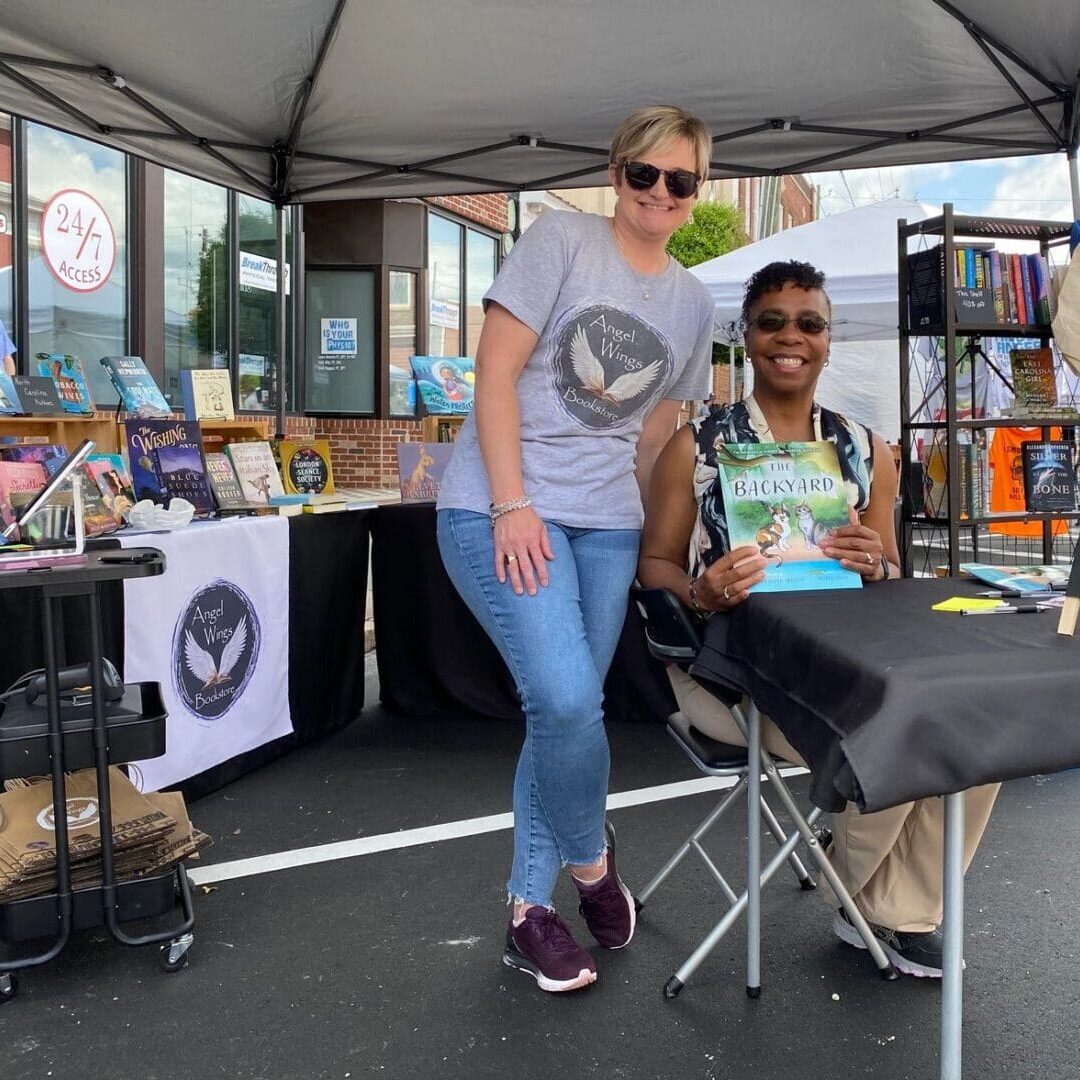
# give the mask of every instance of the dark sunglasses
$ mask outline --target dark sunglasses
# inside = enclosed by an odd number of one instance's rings
[[[829,329],[831,323],[818,314],[802,314],[790,318],[778,312],[769,311],[761,314],[754,318],[747,321],[747,326],[752,326],[764,333],[777,333],[784,329],[789,323],[794,323],[801,333],[813,335],[821,334]]]
[[[688,198],[696,194],[700,183],[699,177],[691,171],[678,169],[674,170],[662,170],[650,164],[640,161],[626,161],[622,166],[627,184],[633,189],[641,191],[652,189],[662,174],[668,191],[674,197],[682,199]]]

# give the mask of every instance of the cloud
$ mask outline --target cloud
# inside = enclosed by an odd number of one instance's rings
[[[998,182],[988,202],[976,212],[989,216],[1036,218],[1055,220],[1072,220],[1067,161],[1063,153],[1034,157],[1009,159],[1006,164],[1006,172]]]

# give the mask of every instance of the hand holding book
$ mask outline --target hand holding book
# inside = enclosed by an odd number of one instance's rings
[[[705,614],[715,611],[729,611],[747,598],[751,587],[763,580],[767,560],[754,545],[744,545],[733,549],[712,564],[696,578],[690,582],[691,607],[699,614]]]
[[[821,544],[821,549],[826,555],[839,561],[842,566],[859,574],[867,584],[888,578],[888,564],[884,556],[884,545],[879,533],[860,523],[855,509],[848,508],[851,524],[834,529]]]

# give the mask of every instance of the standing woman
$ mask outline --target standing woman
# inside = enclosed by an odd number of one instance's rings
[[[632,897],[617,875],[604,820],[610,758],[602,714],[602,688],[621,630],[637,560],[642,514],[640,491],[646,491],[653,463],[675,428],[681,401],[702,399],[709,393],[713,303],[705,287],[666,253],[668,238],[690,215],[699,186],[708,174],[711,139],[704,122],[673,106],[640,108],[619,125],[611,145],[609,178],[618,196],[613,217],[548,211],[526,231],[484,298],[486,317],[478,348],[474,412],[460,432],[438,499],[438,541],[449,576],[502,655],[517,682],[527,726],[514,784],[514,853],[508,892],[513,905],[503,962],[533,976],[544,991],[568,991],[596,981],[596,965],[550,906],[560,868],[567,866],[579,891],[584,921],[600,946],[621,949],[633,936],[635,915]]]

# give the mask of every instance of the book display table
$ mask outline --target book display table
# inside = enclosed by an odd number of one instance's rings
[[[372,527],[372,587],[381,701],[392,709],[414,717],[451,716],[465,711],[506,721],[522,718],[515,686],[501,656],[458,595],[444,569],[437,547],[435,505],[383,505],[374,512]],[[637,609],[628,602],[628,615],[604,689],[604,708],[608,719],[663,721],[677,708],[662,664],[648,655]]]
[[[0,573],[0,593],[32,589],[41,597],[43,617],[41,624],[47,721],[43,724],[15,698],[4,702],[3,720],[18,716],[18,724],[3,724],[3,754],[0,758],[0,780],[23,778],[45,770],[51,775],[56,881],[54,893],[0,904],[0,941],[17,942],[45,939],[50,942],[41,953],[0,960],[0,1001],[17,993],[16,971],[51,961],[66,947],[73,929],[103,924],[118,943],[134,946],[162,944],[161,963],[168,972],[180,969],[193,939],[194,914],[190,889],[182,862],[167,873],[123,882],[116,881],[109,767],[139,753],[154,757],[163,752],[165,717],[157,684],[147,683],[125,688],[121,701],[108,703],[103,660],[102,616],[98,590],[103,582],[162,575],[166,561],[155,548],[91,552],[85,564]],[[56,608],[63,597],[84,597],[88,605],[86,651],[80,656],[81,679],[89,668],[90,699],[63,701],[60,691],[73,689],[61,683]],[[98,817],[102,885],[73,890],[68,825],[74,804],[86,803]],[[97,799],[68,800],[66,772],[94,765]],[[133,936],[122,929],[121,922],[169,913],[180,903],[180,923],[161,930]],[[88,704],[93,719],[88,729],[85,714]]]
[[[903,579],[848,592],[757,595],[728,615],[711,617],[692,675],[744,692],[773,721],[814,770],[811,798],[826,810],[849,799],[869,812],[926,796],[945,795],[944,912],[945,961],[942,993],[941,1080],[959,1080],[961,1048],[963,904],[963,790],[978,784],[1080,767],[1080,642],[1056,633],[1058,612],[972,618],[931,610],[932,605],[957,594],[973,595],[979,587],[956,579]]]

